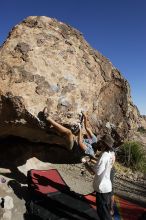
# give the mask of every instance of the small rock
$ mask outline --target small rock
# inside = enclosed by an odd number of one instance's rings
[[[0,183],[5,183],[6,181],[6,179],[2,177],[0,179]]]

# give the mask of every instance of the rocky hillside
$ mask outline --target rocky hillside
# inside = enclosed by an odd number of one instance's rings
[[[106,126],[114,125],[121,138],[125,137],[129,129],[134,129],[141,125],[140,115],[136,107],[133,105],[130,94],[130,88],[128,83],[121,74],[112,64],[109,60],[91,47],[85,40],[80,32],[68,25],[51,18],[34,16],[26,19],[21,23],[13,28],[8,37],[0,49],[0,137],[4,137],[10,135],[15,135],[26,138],[32,141],[41,141],[50,143],[52,137],[57,138],[57,133],[49,130],[47,132],[44,124],[40,123],[39,118],[44,107],[47,106],[51,117],[57,121],[69,127],[75,122],[79,121],[81,109],[89,112],[91,125],[94,131],[103,133]]]
[[[141,115],[140,118],[140,122],[142,123],[140,123],[142,127],[146,129],[146,115]]]

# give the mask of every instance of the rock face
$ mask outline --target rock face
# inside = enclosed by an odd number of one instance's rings
[[[51,143],[52,138],[57,138],[58,134],[54,131],[50,130],[46,131],[46,127],[37,119],[45,105],[48,107],[50,116],[59,122],[70,127],[71,124],[79,121],[81,109],[89,112],[91,126],[95,133],[101,132],[104,133],[104,128],[113,124],[121,139],[127,134],[128,130],[136,128],[140,123],[138,110],[132,103],[130,95],[130,88],[128,83],[110,61],[92,48],[84,39],[81,33],[70,26],[56,20],[44,16],[40,17],[34,17],[29,17],[20,24],[15,26],[0,49],[0,137],[4,137],[10,135],[14,135],[26,138],[32,141],[41,141]]]

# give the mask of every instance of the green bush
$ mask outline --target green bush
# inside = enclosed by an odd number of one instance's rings
[[[137,131],[141,133],[146,133],[146,129],[143,127],[139,127]]]
[[[122,161],[123,165],[124,165],[131,168],[135,170],[138,170],[142,172],[146,172],[146,153],[143,148],[141,144],[137,142],[125,142],[120,148],[118,152],[118,156],[121,163]]]

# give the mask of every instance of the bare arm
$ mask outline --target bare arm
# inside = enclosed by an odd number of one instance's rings
[[[91,129],[89,127],[88,119],[86,114],[83,112],[82,112],[84,119],[84,124],[86,131],[90,138],[92,138],[94,134],[93,133]]]
[[[84,161],[84,164],[86,168],[90,173],[90,174],[95,175],[96,172],[97,176],[99,176],[102,172],[103,174],[103,172],[105,169],[105,164],[104,160],[100,160],[97,162],[96,160],[96,163],[94,162],[96,165],[94,165],[94,167],[90,165],[87,161]]]
[[[89,160],[94,164],[98,163],[97,162],[97,158]]]

